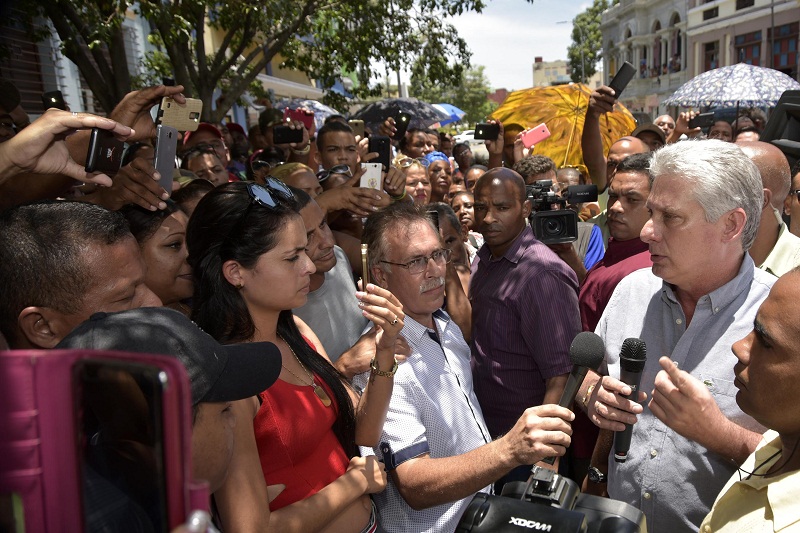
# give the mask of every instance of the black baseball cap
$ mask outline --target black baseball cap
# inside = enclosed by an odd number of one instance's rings
[[[281,358],[279,349],[273,343],[261,342],[222,345],[179,311],[163,308],[142,308],[114,313],[97,313],[78,326],[58,344],[57,349],[111,350],[164,355],[177,357],[186,368],[190,381],[193,405],[203,402],[223,402],[240,400],[261,393],[276,381],[281,371]]]

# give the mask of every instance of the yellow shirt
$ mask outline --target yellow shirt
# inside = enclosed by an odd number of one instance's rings
[[[757,474],[764,474],[780,458],[781,442],[777,432],[769,430],[765,433],[759,446],[748,458],[740,468],[746,472],[736,472],[723,489],[700,527],[700,533],[733,533],[800,532],[800,471],[794,471],[775,477],[752,476],[747,480],[748,473],[758,466]]]

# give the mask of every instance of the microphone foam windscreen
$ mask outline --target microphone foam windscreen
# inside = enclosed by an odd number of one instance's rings
[[[627,338],[623,343],[620,353],[620,364],[626,371],[633,372],[642,372],[646,361],[646,343],[642,340],[638,338]]]
[[[572,341],[569,351],[571,362],[575,365],[588,368],[593,370],[597,370],[603,361],[605,356],[605,347],[601,338],[593,332],[581,332]]]

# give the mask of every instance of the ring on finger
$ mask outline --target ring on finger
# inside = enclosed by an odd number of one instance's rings
[[[389,323],[392,325],[396,325],[398,321],[398,319],[395,315],[395,318]]]

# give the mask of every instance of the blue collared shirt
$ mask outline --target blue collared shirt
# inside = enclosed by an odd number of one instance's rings
[[[689,326],[671,285],[652,274],[651,268],[635,271],[619,283],[596,329],[605,342],[609,375],[619,378],[619,352],[625,337],[639,337],[647,343],[647,359],[641,380],[641,390],[651,394],[656,374],[661,370],[659,358],[666,355],[709,388],[722,413],[740,426],[761,433],[764,429],[741,411],[735,400],[734,367],[737,361],[730,347],[751,331],[756,313],[777,278],[756,268],[748,253],[744,259],[736,277],[721,287],[700,298]],[[646,516],[650,533],[696,531],[720,491],[736,469],[734,463],[681,436],[655,417],[646,405],[634,428],[627,461],[619,464],[609,455],[609,496],[640,508]]]
[[[432,337],[434,332],[407,316],[401,333],[411,347],[411,355],[397,370],[387,416],[378,448],[361,448],[362,455],[377,455],[391,469],[408,460],[427,453],[433,458],[453,457],[468,452],[491,441],[478,401],[473,391],[470,367],[470,351],[458,327],[443,310],[437,310],[433,316],[440,344]],[[463,512],[471,501],[472,496],[454,502],[416,511],[407,504],[390,477],[385,492],[373,495],[379,511],[380,524],[388,532],[454,531]],[[369,379],[369,372],[354,377],[353,384],[362,390]],[[481,492],[488,492],[491,487],[485,487]]]

